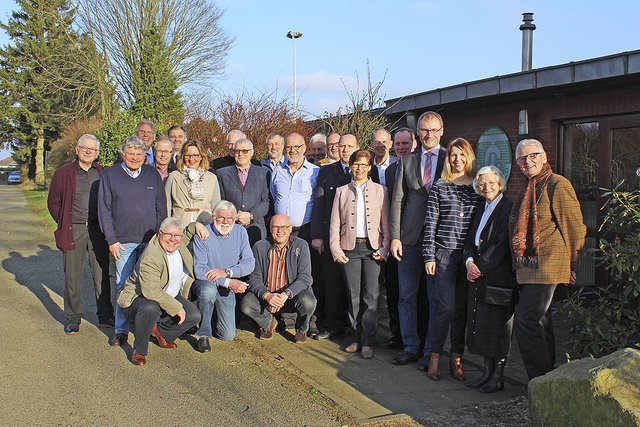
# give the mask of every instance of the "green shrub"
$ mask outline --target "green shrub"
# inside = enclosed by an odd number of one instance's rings
[[[96,132],[96,135],[101,142],[100,153],[98,160],[101,165],[108,166],[113,165],[118,156],[120,147],[126,138],[135,134],[136,127],[141,118],[138,116],[128,111],[121,111],[112,119],[105,122],[101,129]]]
[[[605,205],[606,213],[603,224],[600,230],[603,234],[597,251],[600,263],[608,270],[611,284],[607,287],[590,290],[582,289],[569,297],[565,309],[569,318],[578,322],[572,333],[573,346],[583,355],[589,354],[595,357],[600,357],[626,347],[640,348],[640,191],[624,192],[618,190],[619,186],[615,190],[607,191],[602,195],[608,199]]]

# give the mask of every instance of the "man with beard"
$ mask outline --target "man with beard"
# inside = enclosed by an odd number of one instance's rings
[[[212,319],[215,310],[216,316],[216,334],[219,339],[227,341],[234,340],[236,333],[235,310],[236,303],[235,294],[241,294],[245,292],[248,284],[238,279],[249,275],[254,269],[254,258],[250,247],[247,233],[244,227],[234,227],[238,213],[231,202],[223,200],[214,207],[213,214],[213,222],[209,227],[210,237],[205,241],[196,236],[193,241],[194,259],[194,272],[197,279],[194,286],[197,299],[197,305],[202,315],[202,320],[200,326],[194,336],[198,339],[197,350],[202,353],[211,351],[210,342],[213,333],[212,326]]]
[[[265,143],[267,150],[267,157],[261,161],[261,166],[268,168],[271,173],[281,164],[287,161],[283,154],[284,146],[284,138],[279,134],[273,132],[268,134],[266,138]]]

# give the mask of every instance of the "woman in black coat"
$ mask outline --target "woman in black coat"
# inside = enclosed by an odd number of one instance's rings
[[[513,203],[503,195],[506,186],[506,182],[500,170],[493,166],[485,166],[478,171],[472,185],[477,193],[485,197],[485,201],[476,212],[467,237],[463,254],[465,260],[469,285],[468,294],[467,345],[470,352],[484,356],[484,373],[477,379],[464,384],[475,389],[485,393],[495,392],[504,388],[503,372],[510,347],[513,323],[514,303],[513,298],[515,285],[509,241],[508,222]]]

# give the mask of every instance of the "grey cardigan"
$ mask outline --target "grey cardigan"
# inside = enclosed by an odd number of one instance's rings
[[[288,283],[287,289],[295,296],[300,292],[306,289],[311,289],[312,282],[310,253],[307,241],[291,235],[285,261]],[[249,290],[255,294],[259,299],[263,299],[264,294],[269,291],[266,285],[267,275],[269,267],[269,251],[273,246],[273,241],[269,238],[256,242],[252,248],[255,260],[255,268],[249,277]]]

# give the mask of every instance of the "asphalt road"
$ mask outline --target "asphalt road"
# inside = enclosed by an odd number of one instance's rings
[[[254,425],[339,425],[347,420],[337,407],[294,377],[275,360],[263,355],[249,344],[254,336],[242,331],[239,342],[226,343],[212,340],[212,353],[198,354],[187,340],[178,340],[178,349],[168,350],[151,345],[147,366],[137,367],[128,362],[132,347],[112,348],[106,344],[112,329],[98,329],[89,276],[85,270],[83,296],[84,318],[77,336],[64,335],[62,258],[53,241],[53,235],[25,205],[25,200],[19,188],[2,185],[0,189],[0,259],[2,263],[0,276],[0,425]]]

